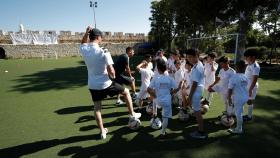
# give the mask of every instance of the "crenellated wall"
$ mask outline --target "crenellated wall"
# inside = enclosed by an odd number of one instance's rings
[[[1,46],[5,51],[8,59],[9,58],[18,59],[37,58],[41,58],[43,59],[48,58],[53,58],[68,57],[81,56],[79,48],[80,44],[68,43],[61,43],[63,44],[49,45],[20,45],[4,44],[0,44],[0,48]],[[104,43],[100,46],[102,46],[108,49],[113,56],[125,53],[125,49],[129,46],[134,47],[136,54],[138,51],[138,46],[142,43],[133,42],[129,42],[131,43]]]

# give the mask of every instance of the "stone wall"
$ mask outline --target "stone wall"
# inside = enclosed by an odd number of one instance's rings
[[[4,44],[0,44],[0,48],[1,46],[5,51],[8,59],[9,58],[17,59],[36,58],[51,58],[70,57],[79,56],[81,55],[79,49],[80,44],[67,44],[47,45],[20,45]],[[104,43],[100,46],[102,46],[106,48],[111,52],[112,56],[121,54],[125,52],[126,47],[130,46],[134,47],[136,54],[138,50],[138,46],[142,43]]]

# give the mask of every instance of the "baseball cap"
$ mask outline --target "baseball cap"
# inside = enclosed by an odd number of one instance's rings
[[[89,33],[90,36],[102,36],[102,32],[98,29],[97,28],[93,28]]]

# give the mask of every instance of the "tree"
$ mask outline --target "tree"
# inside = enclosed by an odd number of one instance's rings
[[[150,40],[155,41],[157,42],[158,48],[167,47],[168,51],[172,50],[171,49],[171,44],[176,34],[175,30],[174,15],[174,10],[171,3],[172,1],[167,0],[164,0],[160,1],[153,1],[151,6],[151,10],[152,16],[150,19],[151,23],[151,31],[149,32],[150,38]]]
[[[269,3],[271,4],[267,6],[259,9],[258,12],[257,16],[259,23],[263,30],[267,33],[271,40],[272,41],[270,46],[269,46],[271,49],[269,56],[270,62],[271,65],[271,60],[273,55],[273,51],[276,52],[278,47],[280,46],[280,17],[279,12],[280,12],[279,8],[280,6],[280,2],[277,3],[275,0],[275,3]]]

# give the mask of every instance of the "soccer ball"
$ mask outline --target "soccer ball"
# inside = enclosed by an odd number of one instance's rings
[[[140,128],[139,127],[141,126],[141,121],[139,119],[135,118],[130,118],[128,123],[128,127],[132,130],[136,130]]]
[[[154,114],[153,113],[153,105],[149,104],[151,105],[147,105],[146,108],[146,112],[150,115]]]
[[[209,109],[209,105],[205,104],[203,105],[201,105],[201,114],[203,114],[207,113]]]
[[[150,126],[154,129],[160,129],[162,125],[162,124],[161,120],[157,117],[158,118],[152,118],[150,121]]]
[[[189,115],[185,110],[180,110],[178,114],[178,119],[181,121],[188,121],[190,117],[190,113]]]
[[[223,115],[221,118],[221,124],[227,127],[231,127],[235,122],[233,117],[231,116]]]

